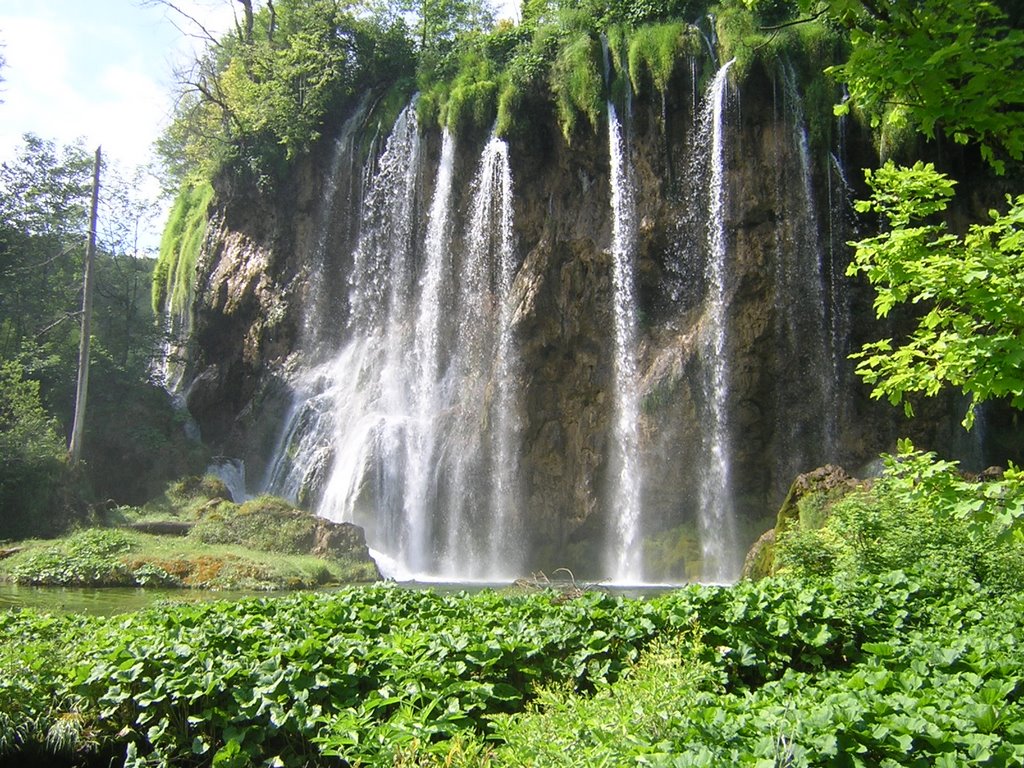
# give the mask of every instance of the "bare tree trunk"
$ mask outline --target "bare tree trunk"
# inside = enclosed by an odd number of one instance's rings
[[[95,155],[89,232],[84,271],[83,303],[76,400],[74,418],[69,449],[72,466],[76,466],[81,458],[89,374],[94,261],[95,254],[101,159],[101,148],[97,147]]]
[[[247,43],[252,43],[253,39],[254,19],[252,0],[237,0],[243,6],[244,12],[244,22],[243,41]]]

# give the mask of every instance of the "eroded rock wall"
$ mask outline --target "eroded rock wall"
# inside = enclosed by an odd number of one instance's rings
[[[848,211],[841,210],[828,147],[800,148],[801,124],[780,97],[777,74],[755,69],[732,92],[726,115],[727,353],[729,386],[728,445],[742,551],[761,532],[795,474],[829,461],[854,466],[891,447],[892,437],[907,430],[887,407],[869,404],[843,357],[869,323],[869,296],[840,276],[849,254],[833,245],[851,235]],[[607,126],[577,132],[570,145],[561,135],[551,114],[539,110],[509,140],[515,188],[515,231],[521,263],[511,294],[521,364],[523,515],[529,567],[587,566],[609,530],[609,464],[613,411],[613,347],[611,225]],[[343,335],[351,252],[359,230],[358,203],[363,173],[357,142],[339,162],[337,142],[328,142],[299,165],[273,196],[222,182],[220,201],[199,269],[190,362],[189,406],[208,440],[224,453],[245,458],[250,478],[260,478],[278,441],[287,408],[289,378]],[[702,179],[688,178],[697,120],[690,72],[679,72],[664,99],[637,97],[626,125],[638,213],[636,252],[642,397],[643,517],[651,579],[699,574],[699,550],[694,542],[707,401],[700,341],[707,322]],[[466,221],[471,179],[485,136],[459,139],[454,216]],[[426,131],[417,206],[427,210],[441,142],[437,131]],[[951,420],[938,418],[915,425],[927,442],[941,439]],[[872,157],[835,158],[854,167],[872,164]]]

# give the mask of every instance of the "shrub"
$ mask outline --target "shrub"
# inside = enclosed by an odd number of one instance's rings
[[[906,441],[897,455],[884,457],[885,472],[870,489],[851,493],[833,504],[825,524],[815,530],[807,519],[780,532],[775,551],[777,569],[804,575],[842,574],[849,577],[873,576],[900,568],[934,574],[941,579],[972,581],[1002,594],[1024,588],[1024,547],[1021,522],[1024,518],[1024,477],[1012,466],[1001,479],[977,481],[958,474],[955,462],[940,461],[934,454],[917,451]],[[808,507],[808,517],[815,518]]]
[[[593,128],[598,127],[602,105],[603,83],[600,44],[587,33],[579,33],[564,44],[560,50],[551,71],[550,86],[555,95],[560,127],[567,142],[571,142],[572,135],[576,128],[580,115],[586,118]]]
[[[285,500],[271,496],[262,496],[240,505],[225,504],[202,514],[200,520],[190,531],[189,536],[201,542],[212,544],[233,544],[261,551],[294,554],[309,553],[312,548],[317,519],[312,514],[297,509]]]
[[[25,378],[21,365],[12,361],[1,361],[0,366],[0,509],[4,510],[0,524],[0,538],[22,538],[43,533],[51,533],[60,526],[59,515],[62,489],[69,481],[65,459],[66,452],[63,441],[58,437],[57,424],[45,411],[39,398],[39,382]]]

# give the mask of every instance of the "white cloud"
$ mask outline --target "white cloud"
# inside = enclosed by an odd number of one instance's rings
[[[62,3],[60,9],[34,0],[5,0],[5,10],[0,12],[0,41],[4,42],[3,101],[0,105],[0,159],[10,157],[27,131],[66,144],[83,136],[89,149],[102,143],[106,154],[130,168],[151,160],[151,147],[169,117],[173,96],[173,67],[195,56],[200,42],[178,30],[193,31],[194,26],[165,7],[115,0],[95,0],[89,3]],[[231,0],[186,0],[177,4],[216,35],[230,28],[234,18]]]

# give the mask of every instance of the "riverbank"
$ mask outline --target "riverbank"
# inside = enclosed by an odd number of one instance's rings
[[[249,591],[316,588],[332,584],[347,584],[374,581],[381,576],[367,549],[362,530],[353,525],[332,523],[299,509],[279,498],[263,496],[238,504],[231,501],[222,483],[214,478],[192,478],[174,485],[161,497],[142,508],[116,508],[96,517],[94,526],[75,530],[57,539],[6,542],[0,548],[0,581],[20,585],[74,587],[142,587]]]
[[[0,561],[0,581],[21,585],[77,587],[144,587],[216,590],[259,590],[308,589],[326,585],[372,581],[379,577],[371,561],[263,551],[232,544],[208,544],[189,537],[148,534],[126,529],[89,528],[56,540],[30,540],[16,543],[18,551]]]

